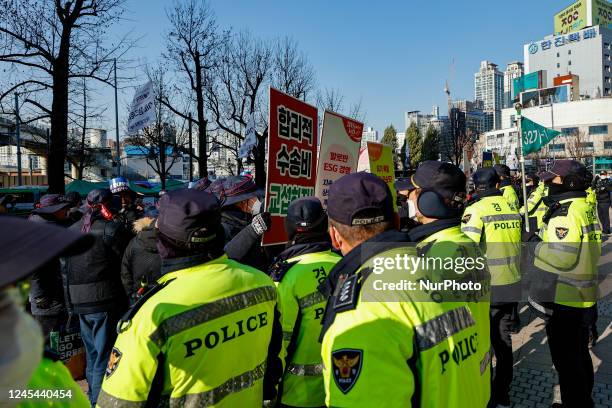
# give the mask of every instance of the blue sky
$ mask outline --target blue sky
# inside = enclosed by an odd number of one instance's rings
[[[439,105],[442,113],[446,112],[446,97],[443,91],[445,79],[449,79],[453,99],[474,99],[474,74],[484,59],[497,63],[503,71],[507,62],[523,59],[522,44],[550,35],[553,30],[553,15],[573,1],[529,0],[501,1],[497,0],[385,1],[332,1],[210,0],[220,25],[238,30],[246,29],[265,39],[288,35],[297,40],[301,48],[309,57],[315,69],[318,86],[339,88],[344,95],[346,104],[361,100],[366,114],[366,125],[381,131],[391,122],[401,131],[404,126],[403,112],[410,110],[431,111],[432,105]],[[131,56],[142,62],[157,60],[165,45],[164,33],[167,28],[165,9],[173,3],[169,0],[128,0],[126,21],[112,31],[115,36],[132,27],[134,34],[143,36],[139,48],[132,50]],[[125,90],[121,94],[120,109],[124,111],[133,91]],[[108,128],[112,127],[112,104],[109,108]],[[453,74],[450,67],[453,58],[455,62]]]

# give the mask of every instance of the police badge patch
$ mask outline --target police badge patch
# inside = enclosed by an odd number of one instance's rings
[[[107,378],[111,376],[116,370],[118,366],[122,356],[122,352],[121,352],[115,347],[113,347],[108,363],[105,373],[105,378]]]
[[[569,229],[568,228],[560,227],[556,227],[556,230],[555,228],[556,235],[560,240],[564,239],[567,235],[569,231]]]
[[[471,214],[468,214],[464,215],[462,219],[462,223],[468,223],[471,218],[472,215]]]
[[[332,365],[334,381],[340,390],[346,395],[354,386],[359,376],[362,367],[363,351],[356,349],[340,349],[332,353]]]

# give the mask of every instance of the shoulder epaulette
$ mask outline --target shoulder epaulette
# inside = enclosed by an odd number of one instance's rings
[[[131,305],[119,321],[117,325],[117,333],[119,334],[126,330],[130,327],[132,319],[145,302],[175,279],[174,278],[162,283],[158,283],[153,286],[142,295],[135,303]]]
[[[359,295],[363,283],[372,272],[372,268],[365,268],[347,278],[340,287],[336,296],[335,295],[334,310],[335,313],[351,310],[356,308]]]
[[[285,260],[279,261],[271,265],[268,271],[270,276],[274,282],[281,282],[286,274],[294,265],[298,263],[298,261],[288,262]]]

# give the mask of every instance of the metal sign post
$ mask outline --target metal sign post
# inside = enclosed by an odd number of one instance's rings
[[[526,183],[525,164],[525,160],[523,150],[522,136],[521,121],[521,114],[522,106],[519,102],[515,106],[517,115],[516,115],[518,134],[519,158],[521,169],[522,188],[523,194],[523,202],[525,226],[526,232],[530,232],[529,217],[529,209],[527,205],[527,201],[528,199],[527,194]]]

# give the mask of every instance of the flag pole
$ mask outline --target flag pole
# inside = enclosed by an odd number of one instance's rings
[[[525,165],[525,160],[524,156],[522,138],[521,115],[522,105],[516,102],[515,107],[517,115],[516,116],[518,132],[519,158],[521,169],[522,188],[523,194],[523,204],[525,221],[525,228],[526,232],[530,233],[529,216],[529,209],[527,205],[527,201],[528,201],[526,184]]]

